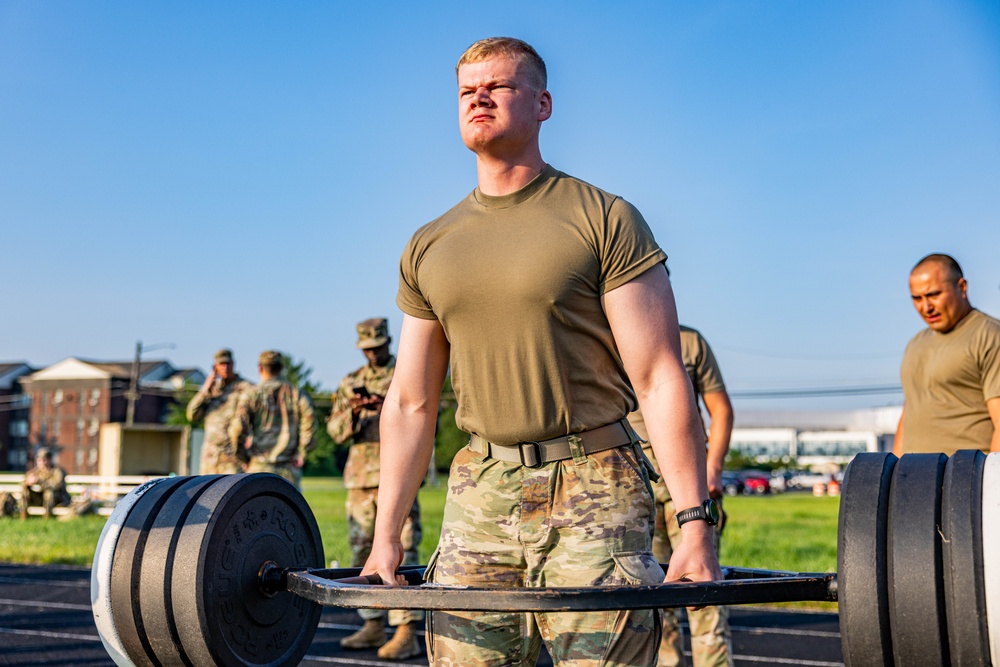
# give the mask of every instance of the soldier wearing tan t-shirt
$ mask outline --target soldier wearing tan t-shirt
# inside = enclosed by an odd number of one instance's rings
[[[722,472],[725,458],[728,453],[733,424],[733,409],[718,362],[707,340],[695,329],[680,324],[681,357],[697,399],[701,399],[709,414],[711,425],[708,433],[703,433],[707,441],[707,463],[706,476],[709,492],[721,508],[723,495]],[[710,606],[687,610],[691,640],[692,664],[696,667],[726,667],[732,664],[731,633],[728,621],[728,607]],[[656,507],[653,553],[660,563],[669,562],[682,537],[676,516],[677,511],[663,477],[652,483]],[[677,667],[685,664],[679,621],[679,609],[661,609],[663,634],[658,653],[657,667]],[[659,474],[659,469],[640,410],[629,414],[629,421],[641,438],[647,442],[642,449]],[[718,553],[722,524],[716,526],[716,549]]]
[[[472,438],[453,461],[439,547],[424,575],[436,584],[511,587],[653,584],[665,578],[651,551],[653,504],[639,440],[624,418],[641,403],[654,446],[677,505],[695,509],[665,579],[705,581],[722,577],[712,543],[711,510],[705,478],[705,453],[691,388],[680,360],[675,306],[662,252],[638,210],[623,200],[550,167],[540,156],[539,129],[553,109],[543,62],[531,46],[509,37],[478,41],[464,53],[457,67],[460,133],[466,146],[475,153],[479,186],[452,210],[416,232],[402,255],[397,303],[404,313],[396,370],[381,415],[381,474],[374,544],[364,574],[377,573],[385,582],[403,584],[396,571],[404,555],[399,535],[432,454],[438,402],[449,364],[458,406],[455,420]],[[654,666],[660,629],[650,609],[616,612],[509,613],[505,612],[431,612],[427,625],[428,656],[432,665],[534,664],[543,640],[555,664]]]
[[[943,452],[949,455],[960,449],[979,449],[983,451],[1000,451],[1000,321],[973,308],[967,296],[968,285],[957,262],[948,255],[932,254],[920,260],[910,273],[910,290],[914,305],[929,327],[912,338],[904,354],[901,370],[905,404],[895,438],[893,451],[898,455],[907,452]]]

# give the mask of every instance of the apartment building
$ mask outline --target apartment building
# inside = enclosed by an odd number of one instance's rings
[[[36,370],[24,362],[0,362],[0,469],[24,470],[28,455],[29,410],[30,402],[22,393],[20,379]]]
[[[132,361],[93,361],[72,357],[21,378],[22,389],[29,402],[28,437],[30,447],[48,446],[54,450],[57,463],[71,474],[98,474],[99,434],[103,423],[124,423],[128,412],[130,380],[133,367]],[[175,392],[187,383],[201,384],[206,376],[199,369],[178,369],[165,360],[141,361],[138,368],[139,394],[134,406],[134,424],[161,424],[165,422],[174,401]]]

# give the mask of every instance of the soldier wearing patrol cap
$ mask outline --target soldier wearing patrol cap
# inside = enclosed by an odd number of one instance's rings
[[[374,534],[380,469],[380,449],[379,422],[383,402],[395,369],[395,358],[389,351],[388,321],[384,318],[371,318],[357,324],[358,346],[366,357],[368,363],[344,377],[332,400],[332,411],[326,429],[337,444],[352,443],[344,473],[344,485],[348,489],[347,514],[353,567],[363,566],[370,553]],[[366,622],[361,629],[340,641],[343,648],[356,649],[379,647],[378,656],[384,659],[406,659],[418,654],[420,649],[416,639],[415,624],[421,617],[421,611],[395,610],[389,612],[389,623],[396,628],[393,639],[386,643],[382,610],[363,609],[358,612]],[[403,528],[402,539],[406,564],[416,564],[422,532],[418,502],[414,501]]]
[[[51,518],[53,507],[69,505],[71,499],[67,490],[65,478],[66,474],[62,468],[53,462],[53,453],[48,447],[38,447],[35,458],[35,466],[25,474],[22,484],[22,489],[20,509],[21,519],[27,519],[27,506],[32,505],[41,505],[44,509],[44,515],[46,519]]]
[[[260,384],[241,394],[235,415],[229,426],[229,435],[238,458],[245,463],[247,472],[270,472],[280,475],[301,489],[301,472],[307,453],[314,447],[315,411],[310,397],[293,385],[281,379],[283,364],[280,352],[269,350],[261,353],[259,361]]]
[[[201,452],[199,474],[237,473],[242,472],[243,465],[237,458],[228,435],[228,428],[236,411],[239,395],[252,388],[252,384],[238,375],[235,371],[232,351],[224,348],[215,353],[212,371],[187,407],[187,417],[192,422],[204,421],[204,438]]]

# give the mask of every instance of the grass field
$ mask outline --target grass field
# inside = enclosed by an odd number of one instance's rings
[[[798,494],[726,498],[725,508],[729,518],[722,542],[721,560],[724,565],[807,572],[827,572],[836,570],[836,555],[838,498],[820,497]],[[65,520],[44,520],[36,516],[27,521],[0,517],[0,562],[90,565],[104,521],[104,517],[92,516]],[[345,493],[339,478],[307,478],[304,482],[304,493],[316,516],[323,539],[327,560],[337,560],[345,567],[350,561],[344,512]],[[426,562],[436,543],[439,534],[445,494],[444,486],[421,489],[424,535],[420,550],[421,562]]]

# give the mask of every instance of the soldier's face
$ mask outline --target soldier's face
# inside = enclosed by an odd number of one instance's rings
[[[214,368],[216,375],[226,382],[234,376],[234,364],[232,361],[224,362],[226,361],[215,362]]]
[[[386,344],[375,348],[364,349],[363,352],[369,363],[375,366],[384,366],[388,361],[390,355],[389,350],[389,345],[387,342]]]
[[[963,277],[955,281],[942,265],[935,263],[929,263],[913,272],[910,277],[910,288],[913,304],[929,328],[944,334],[950,331],[971,311],[971,305],[967,298],[967,282]]]
[[[551,115],[551,97],[548,91],[535,89],[522,64],[508,57],[497,57],[488,60],[462,65],[458,70],[460,131],[464,143],[471,151],[515,155],[536,140],[541,123]]]

